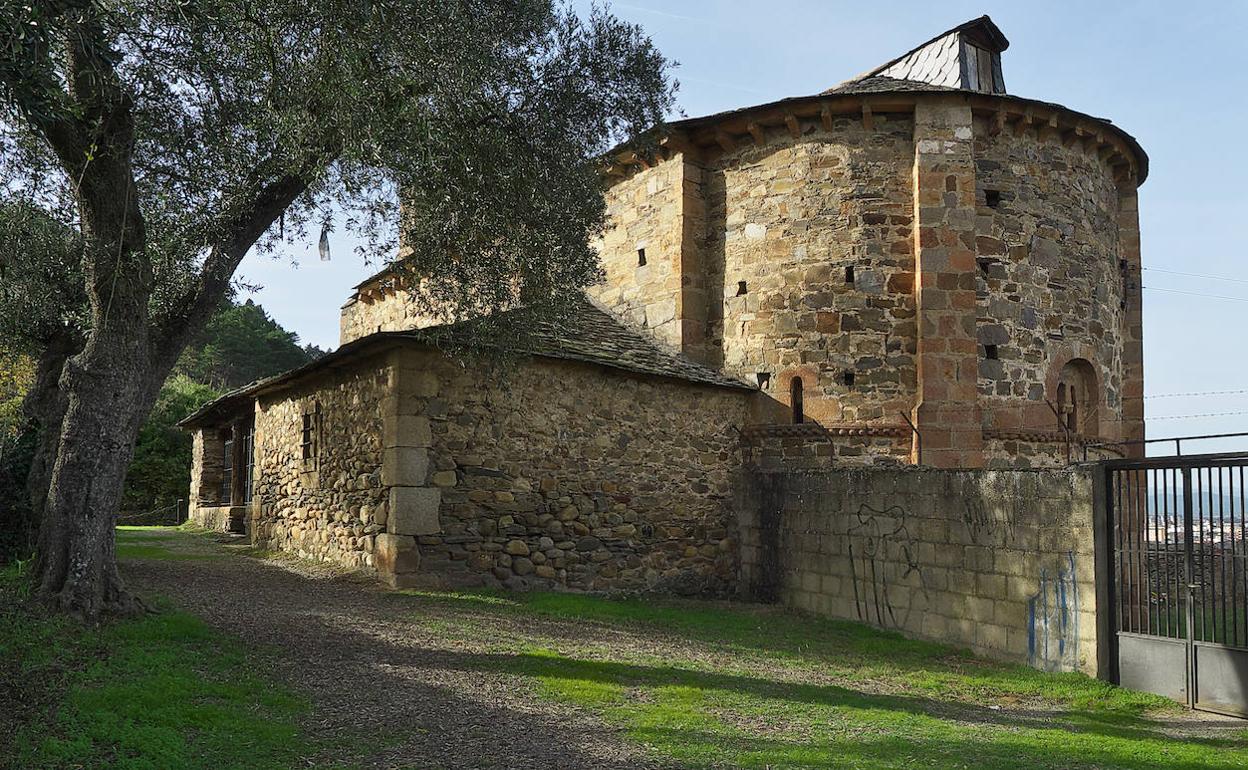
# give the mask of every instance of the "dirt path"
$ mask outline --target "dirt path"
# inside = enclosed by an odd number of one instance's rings
[[[129,585],[142,594],[166,596],[182,608],[250,644],[276,651],[276,676],[309,697],[314,707],[304,726],[308,735],[332,741],[335,747],[308,757],[309,767],[338,762],[373,768],[643,768],[660,766],[632,749],[616,731],[581,711],[531,697],[520,677],[446,665],[449,651],[415,621],[403,618],[385,592],[368,582],[313,567],[222,553],[242,548],[214,543],[201,536],[161,531],[141,538],[190,558],[126,559],[121,569]]]

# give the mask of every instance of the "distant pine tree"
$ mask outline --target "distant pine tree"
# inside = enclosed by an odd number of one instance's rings
[[[173,372],[221,390],[231,390],[272,375],[298,367],[324,354],[313,346],[301,347],[298,335],[283,328],[269,316],[262,306],[248,300],[240,304],[229,301],[210,319],[203,330],[184,351]]]

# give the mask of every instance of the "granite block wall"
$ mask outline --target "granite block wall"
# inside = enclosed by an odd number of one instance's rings
[[[742,592],[825,616],[855,620],[970,649],[979,654],[1024,662],[1042,670],[1098,672],[1094,481],[1092,471],[951,470],[866,468],[795,471],[752,470],[742,481],[738,499],[741,533]]]

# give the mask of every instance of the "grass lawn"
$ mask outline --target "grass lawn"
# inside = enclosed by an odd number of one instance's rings
[[[309,708],[306,701],[259,675],[258,657],[247,652],[238,640],[219,634],[194,617],[167,607],[140,619],[109,623],[94,631],[72,621],[47,615],[26,603],[26,584],[15,567],[0,573],[0,717],[0,768],[202,768],[216,770],[239,768],[275,769],[299,766],[305,745],[296,721]],[[119,552],[146,555],[119,532]],[[155,558],[170,558],[168,551]]]
[[[572,706],[593,712],[628,739],[683,768],[1248,768],[1248,725],[1190,713],[1164,699],[1118,689],[1078,674],[1051,675],[849,623],[809,617],[772,607],[656,599],[617,599],[553,593],[399,592],[384,595],[380,616],[404,625],[425,665],[506,678],[518,702],[557,714]],[[39,612],[25,601],[21,576],[11,567],[0,578],[0,768],[295,768],[312,766],[330,743],[350,749],[329,754],[368,757],[387,747],[359,729],[333,731],[305,698],[267,676],[271,651],[255,650],[164,604],[158,614],[92,629]],[[203,537],[179,529],[119,529],[118,548],[123,560],[185,560],[181,580],[224,565],[223,559],[264,558],[263,552],[223,549]],[[300,725],[325,724],[317,737],[301,733]]]
[[[1013,768],[1248,768],[1248,732],[1235,723],[1211,730],[1169,700],[1115,688],[1079,674],[1048,675],[1023,667],[990,662],[943,646],[909,640],[852,623],[817,619],[769,609],[643,600],[615,600],[563,594],[510,595],[408,592],[395,598],[452,648],[476,649],[466,666],[521,675],[537,696],[588,707],[658,753],[692,767]]]

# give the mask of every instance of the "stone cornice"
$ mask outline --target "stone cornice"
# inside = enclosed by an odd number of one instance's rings
[[[1067,435],[1059,431],[1031,430],[1020,430],[984,429],[983,433],[984,439],[995,440],[1015,440],[1036,443],[1066,443]],[[1068,438],[1072,445],[1079,445],[1091,440],[1089,438],[1077,435],[1073,435]]]
[[[748,426],[742,429],[742,436],[748,440],[767,438],[804,438],[861,437],[904,437],[912,434],[909,426],[865,423],[846,423],[825,425],[809,422],[797,424],[760,425]]]
[[[1119,182],[1133,181],[1138,187],[1148,175],[1148,157],[1134,137],[1108,121],[1072,110],[1060,105],[1008,95],[944,90],[883,92],[867,94],[824,94],[792,98],[703,117],[676,121],[664,127],[666,134],[653,154],[644,158],[628,143],[605,154],[604,173],[607,177],[628,175],[679,152],[710,157],[760,143],[769,129],[782,130],[784,136],[800,135],[804,124],[813,124],[830,131],[833,118],[851,116],[860,118],[869,130],[874,125],[876,115],[891,113],[911,113],[919,101],[959,99],[969,103],[974,113],[990,120],[990,136],[1007,130],[1018,136],[1031,131],[1042,141],[1052,140],[1070,148],[1075,145],[1110,166]]]

